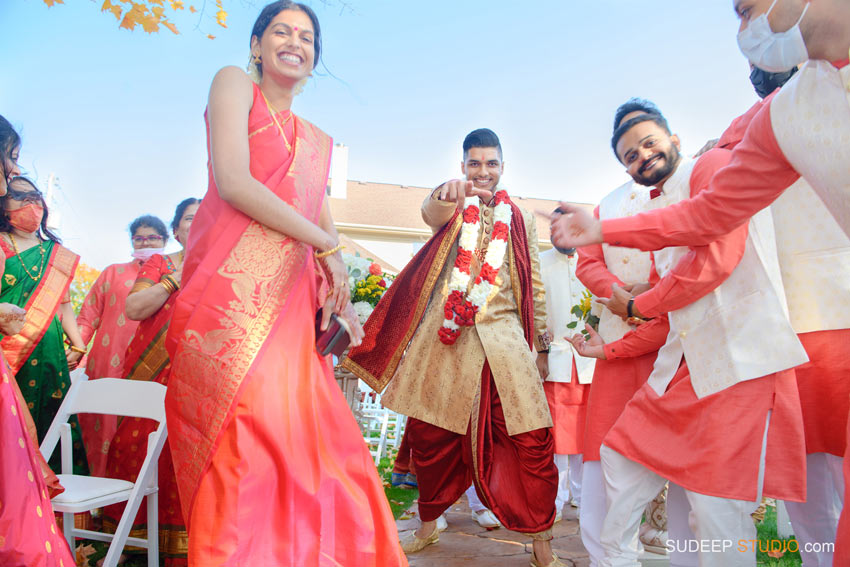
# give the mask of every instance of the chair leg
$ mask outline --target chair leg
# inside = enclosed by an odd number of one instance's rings
[[[159,567],[159,550],[158,546],[159,542],[158,511],[158,492],[154,492],[146,497],[147,501],[147,533],[148,549],[147,553],[148,559],[148,567]]]
[[[75,526],[74,523],[74,514],[65,512],[63,515],[63,531],[65,538],[69,545],[72,554],[75,556],[75,537],[73,531]]]

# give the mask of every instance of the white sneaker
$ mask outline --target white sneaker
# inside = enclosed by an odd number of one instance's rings
[[[555,523],[561,522],[563,518],[563,514],[561,510],[559,510],[556,515],[554,522]]]
[[[448,527],[448,524],[446,519],[444,515],[441,515],[437,518],[436,523],[436,528],[437,532],[441,532],[445,531]]]
[[[479,513],[475,511],[471,512],[473,519],[476,520],[479,526],[489,529],[499,528],[501,525],[499,521],[493,513],[488,509],[486,509]]]

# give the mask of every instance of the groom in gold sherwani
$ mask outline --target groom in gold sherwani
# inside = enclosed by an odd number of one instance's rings
[[[498,137],[490,129],[475,130],[464,139],[462,169],[466,180],[452,180],[438,187],[422,204],[422,217],[435,234],[393,283],[365,327],[367,335],[362,346],[354,349],[344,365],[379,390],[389,382],[382,404],[409,417],[407,432],[420,490],[419,507],[422,526],[402,540],[405,551],[413,553],[438,540],[437,519],[474,482],[479,495],[506,528],[531,535],[534,541],[531,565],[552,567],[563,565],[551,552],[551,527],[554,522],[558,475],[554,462],[552,423],[535,357],[548,352],[544,290],[540,276],[535,219],[505,197],[500,201],[498,184],[503,170],[502,152]],[[490,242],[495,240],[499,201],[509,203],[512,212],[506,250],[485,303],[479,307],[470,326],[461,326],[455,344],[443,344],[440,331],[449,316],[446,307],[462,234],[464,201],[477,195],[480,226],[470,266],[469,291],[481,271]]]

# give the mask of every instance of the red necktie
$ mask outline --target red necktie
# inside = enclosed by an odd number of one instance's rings
[[[653,199],[658,197],[662,194],[662,190],[659,188],[654,188],[650,190],[650,199]]]

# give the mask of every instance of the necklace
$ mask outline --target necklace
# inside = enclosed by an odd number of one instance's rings
[[[10,231],[8,235],[14,248],[15,252],[26,275],[35,282],[39,282],[43,274],[45,265],[45,251],[43,247],[43,243],[40,241],[38,245],[41,257],[37,276],[33,276],[29,271],[37,269],[35,265],[30,268],[27,267],[21,255],[14,237]]]
[[[287,138],[283,127],[292,119],[293,115],[290,109],[289,115],[284,120],[283,124],[280,123],[277,118],[278,111],[274,108],[261,89],[260,90],[273,121],[277,127],[283,139],[288,151],[292,152],[292,146]]]
[[[496,278],[503,263],[507,249],[512,217],[511,199],[503,189],[495,192],[494,225],[492,231],[492,238],[483,255],[482,267],[472,287],[467,294],[467,289],[471,280],[471,262],[473,255],[480,255],[481,251],[476,249],[481,223],[478,197],[468,197],[465,201],[462,216],[463,221],[458,242],[458,253],[449,280],[449,293],[444,306],[444,321],[437,334],[442,344],[451,345],[457,341],[463,326],[473,326],[476,313],[486,305],[488,297],[496,284]]]

